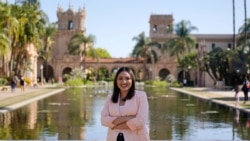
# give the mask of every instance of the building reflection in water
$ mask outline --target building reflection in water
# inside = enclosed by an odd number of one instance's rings
[[[36,102],[34,102],[28,105],[27,106],[27,129],[34,129],[37,121],[37,115],[38,103]]]

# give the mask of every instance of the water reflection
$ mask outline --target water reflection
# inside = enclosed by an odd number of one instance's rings
[[[100,112],[103,106],[106,95],[106,91],[95,89],[85,89],[79,88],[77,89],[69,89],[63,92],[40,101],[34,102],[26,106],[11,112],[0,115],[0,140],[35,140],[39,139],[44,140],[101,140],[105,139],[107,129],[100,124]],[[237,110],[214,104],[208,101],[201,100],[193,97],[166,89],[152,88],[148,89],[145,89],[148,95],[150,112],[149,119],[147,124],[150,130],[150,135],[152,140],[249,140],[250,136],[249,132],[250,128],[250,115]]]

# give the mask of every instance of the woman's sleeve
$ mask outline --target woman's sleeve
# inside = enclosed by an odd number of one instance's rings
[[[108,109],[110,101],[110,97],[109,95],[106,99],[105,104],[102,110],[101,115],[101,124],[104,126],[112,128],[115,126],[112,122],[117,118],[115,117],[110,116],[109,107]]]
[[[146,123],[148,118],[148,107],[149,109],[148,103],[147,96],[145,92],[140,92],[139,97],[138,107],[138,111],[136,117],[132,119],[127,122],[127,125],[132,131],[140,129],[145,126]]]

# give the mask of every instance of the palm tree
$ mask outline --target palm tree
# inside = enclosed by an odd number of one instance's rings
[[[183,80],[187,78],[187,75],[186,75],[192,68],[193,70],[197,68],[198,64],[197,66],[197,59],[196,61],[198,54],[198,53],[199,52],[196,51],[192,52],[184,56],[179,62],[178,67],[182,69],[183,71],[183,78],[182,78]]]
[[[179,61],[179,60],[193,49],[194,49],[196,41],[195,37],[191,36],[190,35],[193,30],[197,30],[197,28],[196,27],[191,25],[191,22],[182,20],[182,21],[176,24],[174,29],[176,36],[172,38],[167,41],[166,42],[163,46],[164,49],[170,52],[170,56],[176,56],[177,58],[178,63]]]
[[[192,26],[190,21],[188,21],[182,20],[182,21],[176,24],[174,28],[175,36],[176,37],[171,38],[164,43],[163,46],[163,50],[169,51],[170,56],[176,56],[177,58],[177,62],[180,64],[181,59],[184,57],[194,49],[196,42],[196,41],[195,37],[191,36],[190,35],[193,30],[197,30],[198,29],[194,26]],[[186,68],[183,68],[183,81],[186,80],[185,76],[185,72]]]
[[[247,13],[247,9],[246,0],[244,0],[244,6],[245,20],[244,18],[245,23],[244,21],[245,27],[245,33],[244,31],[245,39],[245,48],[247,44],[246,45],[247,37],[247,31],[249,32],[250,30],[247,30]]]
[[[10,41],[8,37],[3,33],[0,31],[0,55],[3,56],[1,55],[6,55],[8,52],[10,48],[9,49],[10,45]]]
[[[22,24],[20,23],[19,22],[17,17],[15,15],[14,17],[13,11],[19,11],[17,6],[15,6],[9,5],[5,3],[0,5],[1,7],[0,12],[1,10],[0,19],[0,26],[2,30],[3,34],[4,34],[8,37],[11,42],[10,43],[10,58],[7,58],[8,65],[7,72],[6,72],[9,77],[12,73],[14,61],[13,60],[13,46],[14,46],[18,43],[19,37],[20,31],[21,33],[21,28]]]
[[[82,33],[81,32],[77,33],[72,37],[68,46],[69,53],[75,55],[80,55],[81,58],[84,58],[80,61],[82,62],[83,60],[83,69],[87,69],[85,68],[86,66],[86,58],[87,52],[86,54],[87,48],[87,47],[91,47],[94,44],[95,40],[95,36],[93,35],[86,36]]]
[[[48,72],[48,62],[51,60],[52,56],[51,57],[52,50],[53,38],[55,34],[57,31],[56,23],[49,23],[46,28],[45,30],[45,34],[42,36],[43,42],[43,47],[38,50],[38,54],[40,59],[44,60],[45,64],[45,77],[47,81],[49,79]]]
[[[9,54],[10,48],[10,41],[8,37],[2,32],[0,30],[0,56],[2,56],[2,64],[3,64],[2,68],[2,72],[4,72],[5,68],[5,57],[6,59],[8,52]]]
[[[235,29],[235,0],[232,0],[233,10],[233,48],[234,50],[236,46],[236,42]]]
[[[40,6],[40,1],[38,0],[15,0],[15,4],[19,4],[17,3],[24,4],[32,5],[39,4]]]
[[[145,36],[145,33],[143,32],[138,35],[138,36],[132,38],[134,39],[131,39],[136,41],[136,43],[132,52],[131,56],[139,57],[143,57],[144,59],[143,65],[144,67],[144,79],[146,78],[146,74],[145,72],[149,73],[146,64],[150,61],[153,66],[156,60],[157,62],[157,55],[153,49],[152,48],[153,46],[157,46],[159,44],[155,42],[152,42],[150,38]]]
[[[28,51],[26,47],[32,44],[37,48],[42,45],[41,35],[44,35],[45,29],[45,23],[44,13],[39,9],[39,5],[32,5],[24,4],[19,7],[18,5],[17,7],[19,12],[14,12],[14,16],[15,16],[19,19],[19,23],[22,23],[21,30],[22,31],[19,35],[19,39],[18,43],[14,46],[12,46],[13,54],[13,58],[16,63],[15,65],[17,74],[23,73],[25,69],[26,64],[30,64],[29,61]]]

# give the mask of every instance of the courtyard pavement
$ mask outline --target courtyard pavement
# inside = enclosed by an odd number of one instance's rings
[[[39,86],[33,87],[29,86],[25,87],[24,91],[17,87],[14,92],[11,92],[10,86],[5,86],[3,90],[3,87],[0,87],[0,103],[3,104],[0,109],[0,113],[5,113],[16,109],[24,106],[35,101],[37,101],[41,99],[43,99],[50,96],[63,91],[66,89],[64,88],[60,88],[52,89],[48,90],[49,88],[53,88],[55,86],[49,85],[42,85],[44,86]],[[5,105],[7,106],[2,106]],[[45,90],[46,88],[47,90]],[[6,88],[8,89],[5,89]]]
[[[7,88],[7,90],[5,89],[4,91],[2,86],[1,88],[0,93],[0,101],[6,99],[20,95],[23,95],[31,92],[38,91],[42,89],[46,88],[46,86],[30,87],[30,86],[25,87],[24,91],[20,90],[22,89],[17,87],[14,92],[11,92],[11,90],[10,86],[6,86],[3,88]]]
[[[240,101],[238,103],[236,100],[235,96],[235,92],[232,90],[225,90],[202,87],[198,87],[192,88],[186,87],[188,88],[170,88],[173,90],[188,94],[202,99],[209,100],[212,102],[222,105],[230,107],[236,109],[246,112],[250,113],[250,101],[249,101],[244,104],[244,95],[242,91],[241,91],[238,93]]]

